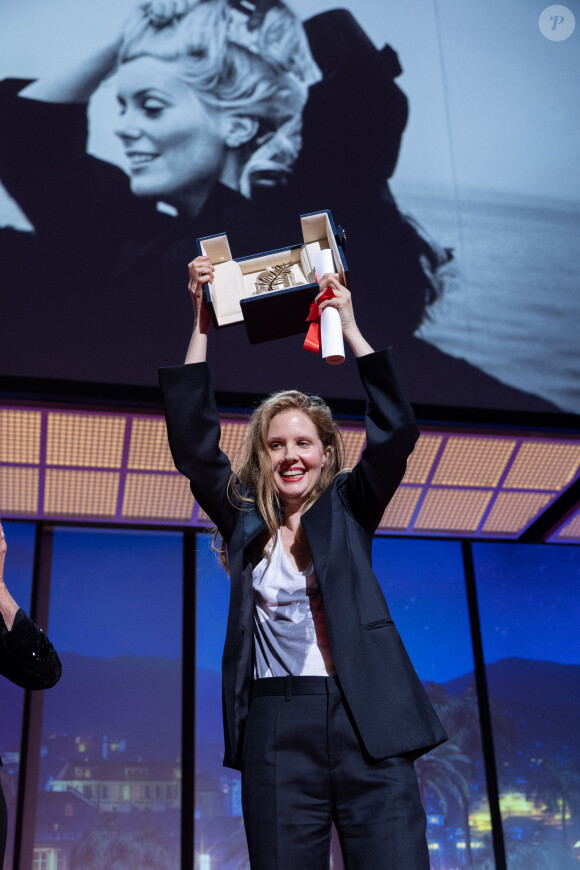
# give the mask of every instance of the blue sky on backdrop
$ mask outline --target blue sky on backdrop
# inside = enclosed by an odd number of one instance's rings
[[[180,533],[62,528],[55,529],[53,552],[49,631],[51,639],[59,651],[76,652],[89,656],[110,657],[121,655],[157,655],[177,658],[181,657],[181,615],[182,539]],[[26,588],[32,565],[33,524],[4,522],[9,548],[6,564],[6,580],[15,597]],[[28,609],[28,601],[21,599],[19,603]]]
[[[58,528],[55,535],[50,623],[51,637],[60,650],[104,657],[127,654],[181,656],[181,537],[179,533],[72,529]],[[580,547],[484,542],[473,545],[485,653],[488,663],[512,656],[571,664],[580,662],[580,647],[577,628],[580,605]],[[444,682],[472,670],[473,666],[460,543],[440,540],[377,538],[374,545],[374,565],[398,627],[421,678]],[[229,580],[217,564],[207,536],[200,536],[198,549],[197,644],[198,666],[219,671],[229,596]],[[16,598],[27,608],[34,537],[34,524],[5,522],[9,549],[5,577]]]

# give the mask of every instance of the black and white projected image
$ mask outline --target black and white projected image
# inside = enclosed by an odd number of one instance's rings
[[[580,66],[577,32],[557,41],[540,29],[538,10],[519,0],[473,5],[454,0],[419,2],[363,0],[334,9],[321,2],[178,0],[142,4],[61,0],[27,0],[0,6],[0,254],[3,264],[2,315],[11,326],[0,347],[0,374],[130,384],[155,384],[157,366],[182,361],[191,323],[185,271],[198,236],[226,231],[235,257],[299,242],[299,214],[327,208],[347,231],[347,258],[362,329],[378,347],[391,342],[409,395],[414,403],[505,409],[580,412],[580,353],[577,342],[580,202],[574,86]],[[307,383],[330,398],[359,397],[355,374],[348,364],[337,371],[300,349],[301,337],[249,347],[243,327],[234,326],[213,335],[211,359],[217,390],[248,393]]]

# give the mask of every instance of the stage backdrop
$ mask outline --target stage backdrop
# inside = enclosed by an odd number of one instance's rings
[[[192,321],[185,272],[198,236],[226,230],[235,257],[300,242],[299,214],[328,207],[348,232],[347,256],[358,321],[376,346],[392,343],[412,402],[507,409],[580,412],[579,275],[580,185],[577,144],[580,131],[576,89],[580,71],[578,0],[557,8],[526,0],[464,4],[459,0],[356,0],[338,10],[321,0],[247,3],[185,0],[135,7],[125,0],[24,0],[0,4],[0,242],[3,334],[0,349],[0,374],[139,385],[156,384],[156,367],[182,361]],[[219,390],[256,393],[296,385],[334,397],[360,396],[353,363],[334,369],[301,349],[301,336],[250,347],[242,325],[214,333],[209,356]]]

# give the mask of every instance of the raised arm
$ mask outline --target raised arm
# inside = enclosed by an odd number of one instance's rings
[[[385,349],[360,356],[357,361],[360,376],[368,396],[365,419],[367,441],[361,458],[347,477],[343,492],[351,510],[370,534],[374,533],[388,504],[404,476],[407,459],[414,447],[419,435],[412,410],[404,394],[395,366],[391,349]]]
[[[189,479],[193,495],[218,528],[227,542],[231,536],[240,512],[234,508],[228,486],[231,475],[231,465],[228,457],[220,448],[220,422],[206,359],[207,343],[211,320],[203,295],[203,285],[213,278],[214,269],[208,257],[198,257],[189,264],[189,290],[194,310],[194,328],[184,365],[159,369],[159,378],[163,396],[169,443],[176,468]]]
[[[208,256],[200,256],[188,264],[189,278],[188,288],[192,300],[194,311],[194,327],[189,347],[186,356],[185,363],[206,362],[208,334],[211,324],[211,318],[203,294],[204,284],[212,281],[215,271]]]
[[[105,15],[97,3],[86,8],[85,13],[79,22],[83,29],[78,38],[73,34],[70,41],[72,47],[70,56],[63,60],[59,57],[51,58],[50,71],[45,71],[39,79],[21,92],[22,96],[49,103],[86,103],[99,86],[115,69],[125,41],[135,38],[147,24],[160,30],[174,18],[184,15],[197,4],[198,0],[149,0],[145,3],[132,0],[117,0],[116,4],[108,4]],[[85,45],[87,39],[92,40],[94,47],[81,57],[73,56],[77,45]],[[67,21],[67,32],[76,25]]]
[[[340,282],[338,274],[325,274],[320,282],[320,298],[327,288],[333,289],[334,297],[318,303],[321,312],[327,307],[334,307],[339,311],[344,337],[356,357],[360,376],[368,396],[366,419],[367,442],[360,461],[346,478],[342,493],[350,509],[363,524],[370,534],[374,532],[388,503],[396,490],[405,472],[407,459],[419,435],[411,408],[403,393],[390,350],[374,351],[361,333],[356,323],[351,294]]]
[[[120,35],[109,43],[99,48],[87,57],[72,63],[69,68],[61,68],[51,74],[46,74],[22,90],[19,96],[44,102],[55,103],[87,103],[91,97],[106,77],[114,71],[121,42]]]

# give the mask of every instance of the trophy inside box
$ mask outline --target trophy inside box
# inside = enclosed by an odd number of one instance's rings
[[[341,281],[348,286],[348,271],[343,249],[344,234],[341,228],[337,229],[329,210],[300,216],[303,243],[254,255],[233,259],[226,233],[197,239],[198,252],[209,257],[215,268],[214,282],[205,285],[205,296],[215,327],[220,328],[244,322],[250,342],[257,343],[306,332],[310,304],[319,291],[314,268],[314,257],[322,250],[331,250],[335,271],[341,275]]]

